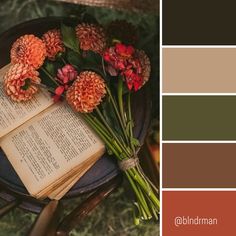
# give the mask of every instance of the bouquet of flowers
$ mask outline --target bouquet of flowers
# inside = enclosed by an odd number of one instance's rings
[[[61,29],[52,29],[44,33],[41,38],[31,34],[21,36],[13,43],[10,54],[11,65],[4,78],[4,88],[7,95],[16,102],[24,102],[31,99],[41,87],[46,88],[51,94],[55,102],[65,99],[74,111],[79,112],[84,119],[89,124],[105,143],[108,154],[114,155],[118,160],[119,166],[128,180],[136,196],[135,205],[137,209],[135,216],[137,224],[139,219],[147,220],[153,217],[157,219],[160,205],[157,197],[158,193],[156,188],[143,172],[140,166],[137,152],[140,146],[139,142],[133,135],[134,122],[131,110],[132,94],[142,88],[149,79],[151,67],[149,58],[143,50],[134,48],[133,44],[137,41],[137,34],[134,26],[124,21],[114,21],[106,29],[98,24],[81,22],[75,28],[61,23]]]

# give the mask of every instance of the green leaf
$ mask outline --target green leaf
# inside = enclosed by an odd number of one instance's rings
[[[74,66],[80,71],[88,70],[93,71],[99,74],[104,78],[105,77],[102,69],[101,58],[101,57],[99,54],[91,52],[83,52],[83,55],[79,54],[74,51],[70,49],[67,52],[66,57],[67,61]]]
[[[125,128],[126,132],[126,133],[130,134],[129,133],[131,122],[132,121],[127,122],[127,124]]]
[[[107,148],[107,154],[109,155],[113,155],[113,154],[112,150]]]
[[[84,54],[85,55],[83,59],[84,59],[85,64],[91,65],[95,65],[101,67],[102,67],[102,59],[101,55],[92,51],[88,51],[84,52]]]
[[[140,143],[138,139],[134,138],[132,138],[132,141],[131,141],[134,146],[136,147],[140,146]]]
[[[55,68],[53,63],[48,61],[45,63],[44,62],[44,67],[48,72],[49,74],[54,75],[55,73]]]
[[[22,90],[27,90],[29,88],[31,81],[31,80],[32,79],[28,78],[25,80],[25,84],[22,86],[21,87]]]
[[[61,26],[61,30],[63,42],[66,47],[69,48],[78,53],[80,53],[79,42],[79,41],[76,36],[76,33],[74,28],[67,26],[63,24]]]
[[[55,83],[52,82],[52,80],[50,80],[47,74],[41,69],[39,71],[40,75],[41,83],[45,85],[50,88],[55,89],[56,87]],[[49,73],[52,75],[55,75],[53,74]],[[46,69],[46,66],[45,67]]]
[[[131,127],[131,130],[134,126],[134,124],[133,120],[131,120],[127,122],[126,129],[126,131],[128,134]]]
[[[78,67],[82,67],[82,66],[84,63],[82,58],[80,54],[77,53],[72,50],[68,50],[66,57],[67,61],[74,66]]]

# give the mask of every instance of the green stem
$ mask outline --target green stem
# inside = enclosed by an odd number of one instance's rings
[[[66,61],[64,60],[63,56],[60,56],[60,58],[64,65],[67,65]]]
[[[121,160],[120,157],[120,156],[117,150],[115,149],[116,145],[115,143],[111,143],[110,138],[109,140],[100,129],[98,124],[96,124],[92,118],[87,114],[86,114],[84,115],[83,116],[83,117],[88,124],[94,129],[99,136],[104,142],[109,149],[115,154],[117,158]]]
[[[105,69],[105,65],[103,57],[102,58],[102,65],[104,76],[106,77],[107,74]]]
[[[87,114],[87,117],[99,130],[108,140],[111,140],[112,138],[112,136],[108,134],[100,122],[91,115],[89,114]]]
[[[87,114],[87,116],[95,122],[100,128],[103,132],[107,132],[105,133],[111,137],[109,138],[112,138],[112,134],[109,134],[109,133],[106,128],[97,118],[98,117],[96,117],[90,113],[91,114]]]
[[[147,199],[148,201],[153,214],[156,220],[158,220],[158,212],[159,212],[157,208],[156,210],[156,208],[152,201],[148,198]]]
[[[97,106],[96,111],[97,113],[101,119],[103,123],[106,127],[112,136],[113,136],[114,140],[116,140],[117,143],[121,149],[121,153],[124,153],[129,156],[129,153],[128,153],[126,148],[122,144],[120,141],[120,140],[116,135],[109,125],[106,121],[98,107]]]
[[[143,188],[145,185],[145,192],[147,193],[152,192],[153,194],[153,188],[157,193],[157,190],[149,180],[139,168],[137,169],[139,170],[133,169],[137,172],[133,174],[135,175],[134,176],[139,179],[139,182],[143,182],[142,183]],[[132,118],[131,103],[131,92],[129,92],[128,97],[128,116],[129,122],[132,122]],[[129,126],[130,138],[130,142],[131,148],[135,154],[135,148],[132,141],[133,137],[133,129],[132,125]],[[155,199],[153,199],[156,205],[157,204],[159,208],[160,206],[160,204],[156,196]],[[151,187],[152,185],[152,189]]]
[[[136,185],[136,187],[139,193],[140,199],[142,199],[143,204],[145,207],[145,209],[148,209],[150,214],[149,206],[148,206],[143,192],[139,185]],[[148,217],[144,218],[146,220],[151,218],[150,215]]]
[[[68,64],[65,60],[63,56],[63,53],[61,52],[59,52],[56,57],[57,58],[59,58],[62,62],[64,65]]]
[[[139,193],[140,197],[142,200],[146,208],[148,208],[148,205],[147,204],[144,196],[142,190],[138,184],[136,187]]]
[[[148,218],[147,214],[143,208],[140,202],[138,201],[136,206],[138,207],[140,217],[139,215],[140,220],[141,219],[147,220]]]
[[[151,218],[151,214],[149,210],[146,206],[142,198],[141,197],[137,188],[133,181],[133,180],[129,173],[126,171],[125,173],[135,193],[139,203],[140,203],[140,207],[144,210],[147,215],[148,218]]]
[[[128,138],[125,127],[125,123],[123,121],[123,119],[122,119],[118,109],[117,104],[114,98],[113,97],[111,92],[108,86],[106,86],[106,89],[110,98],[116,114],[120,123],[121,128],[123,132],[125,139],[128,145],[128,142],[129,144]]]
[[[143,218],[147,219],[151,218],[151,214],[148,206],[144,197],[143,192],[143,190],[147,198],[151,198],[150,201],[153,202],[152,209],[150,209],[154,212],[155,208],[157,213],[159,208],[159,206],[158,202],[156,202],[154,194],[149,193],[151,192],[145,192],[148,191],[146,186],[145,185],[146,183],[139,178],[141,178],[138,173],[134,168],[133,173],[129,170],[125,172],[126,175],[137,197],[139,204],[140,202],[140,207],[143,217]],[[120,156],[120,150],[118,145],[117,142],[114,142],[104,129],[104,127],[102,128],[100,127],[101,123],[97,120],[93,119],[93,116],[90,114],[85,114],[83,116],[86,122],[94,129],[104,142],[106,145],[114,154],[119,160],[123,160]],[[141,187],[135,185],[135,182],[139,182],[138,183]]]
[[[123,98],[123,80],[120,78],[118,78],[118,103],[121,116],[124,126],[125,126],[126,122],[124,113]]]
[[[129,169],[128,171],[132,177],[142,188],[147,196],[153,201],[154,205],[158,207],[159,210],[160,207],[160,203],[157,197],[154,193],[153,191],[147,183],[143,178],[143,177],[140,176],[137,170],[133,168],[134,169]]]
[[[133,142],[133,127],[132,123],[133,125],[132,121],[133,123],[132,119],[131,104],[131,92],[129,92],[128,97],[128,120],[130,123],[129,127],[129,131],[130,135],[129,134],[130,140],[130,142],[131,148],[133,152],[134,154],[135,152],[135,148]]]

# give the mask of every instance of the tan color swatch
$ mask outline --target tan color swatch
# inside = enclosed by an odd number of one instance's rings
[[[166,93],[236,93],[236,48],[163,48],[163,92]]]

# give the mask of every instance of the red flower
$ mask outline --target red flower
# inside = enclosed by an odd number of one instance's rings
[[[62,95],[65,89],[64,86],[58,86],[55,90],[55,94],[60,96],[61,95]]]
[[[56,80],[62,85],[60,85],[56,88],[54,92],[55,94],[53,97],[53,98],[55,102],[59,100],[64,92],[67,91],[68,87],[69,87],[68,83],[73,81],[77,78],[78,74],[78,73],[72,65],[68,64],[63,67],[59,69],[58,68],[57,76]]]
[[[141,77],[138,75],[134,73],[131,73],[129,77],[126,77],[126,82],[129,90],[132,90],[133,87],[135,92],[136,91],[141,88],[143,81],[142,77]]]
[[[115,46],[115,49],[117,53],[121,56],[125,57],[129,57],[128,58],[132,56],[134,52],[134,48],[131,46],[127,46],[123,44],[119,43],[118,42]]]
[[[135,89],[133,90],[136,91],[142,87],[148,79],[150,74],[150,62],[148,58],[144,52],[136,50],[131,46],[127,46],[121,43],[117,43],[114,47],[109,48],[104,52],[103,56],[104,60],[108,63],[107,69],[108,73],[112,76],[116,76],[119,74],[123,76],[129,90]]]
[[[61,83],[66,84],[71,81],[75,80],[77,77],[78,73],[72,65],[68,64],[66,65],[60,69],[59,70],[58,68],[57,77]]]
[[[55,90],[54,92],[55,94],[53,97],[54,102],[56,102],[60,100],[61,96],[65,90],[65,88],[62,84],[61,86],[58,86]]]

